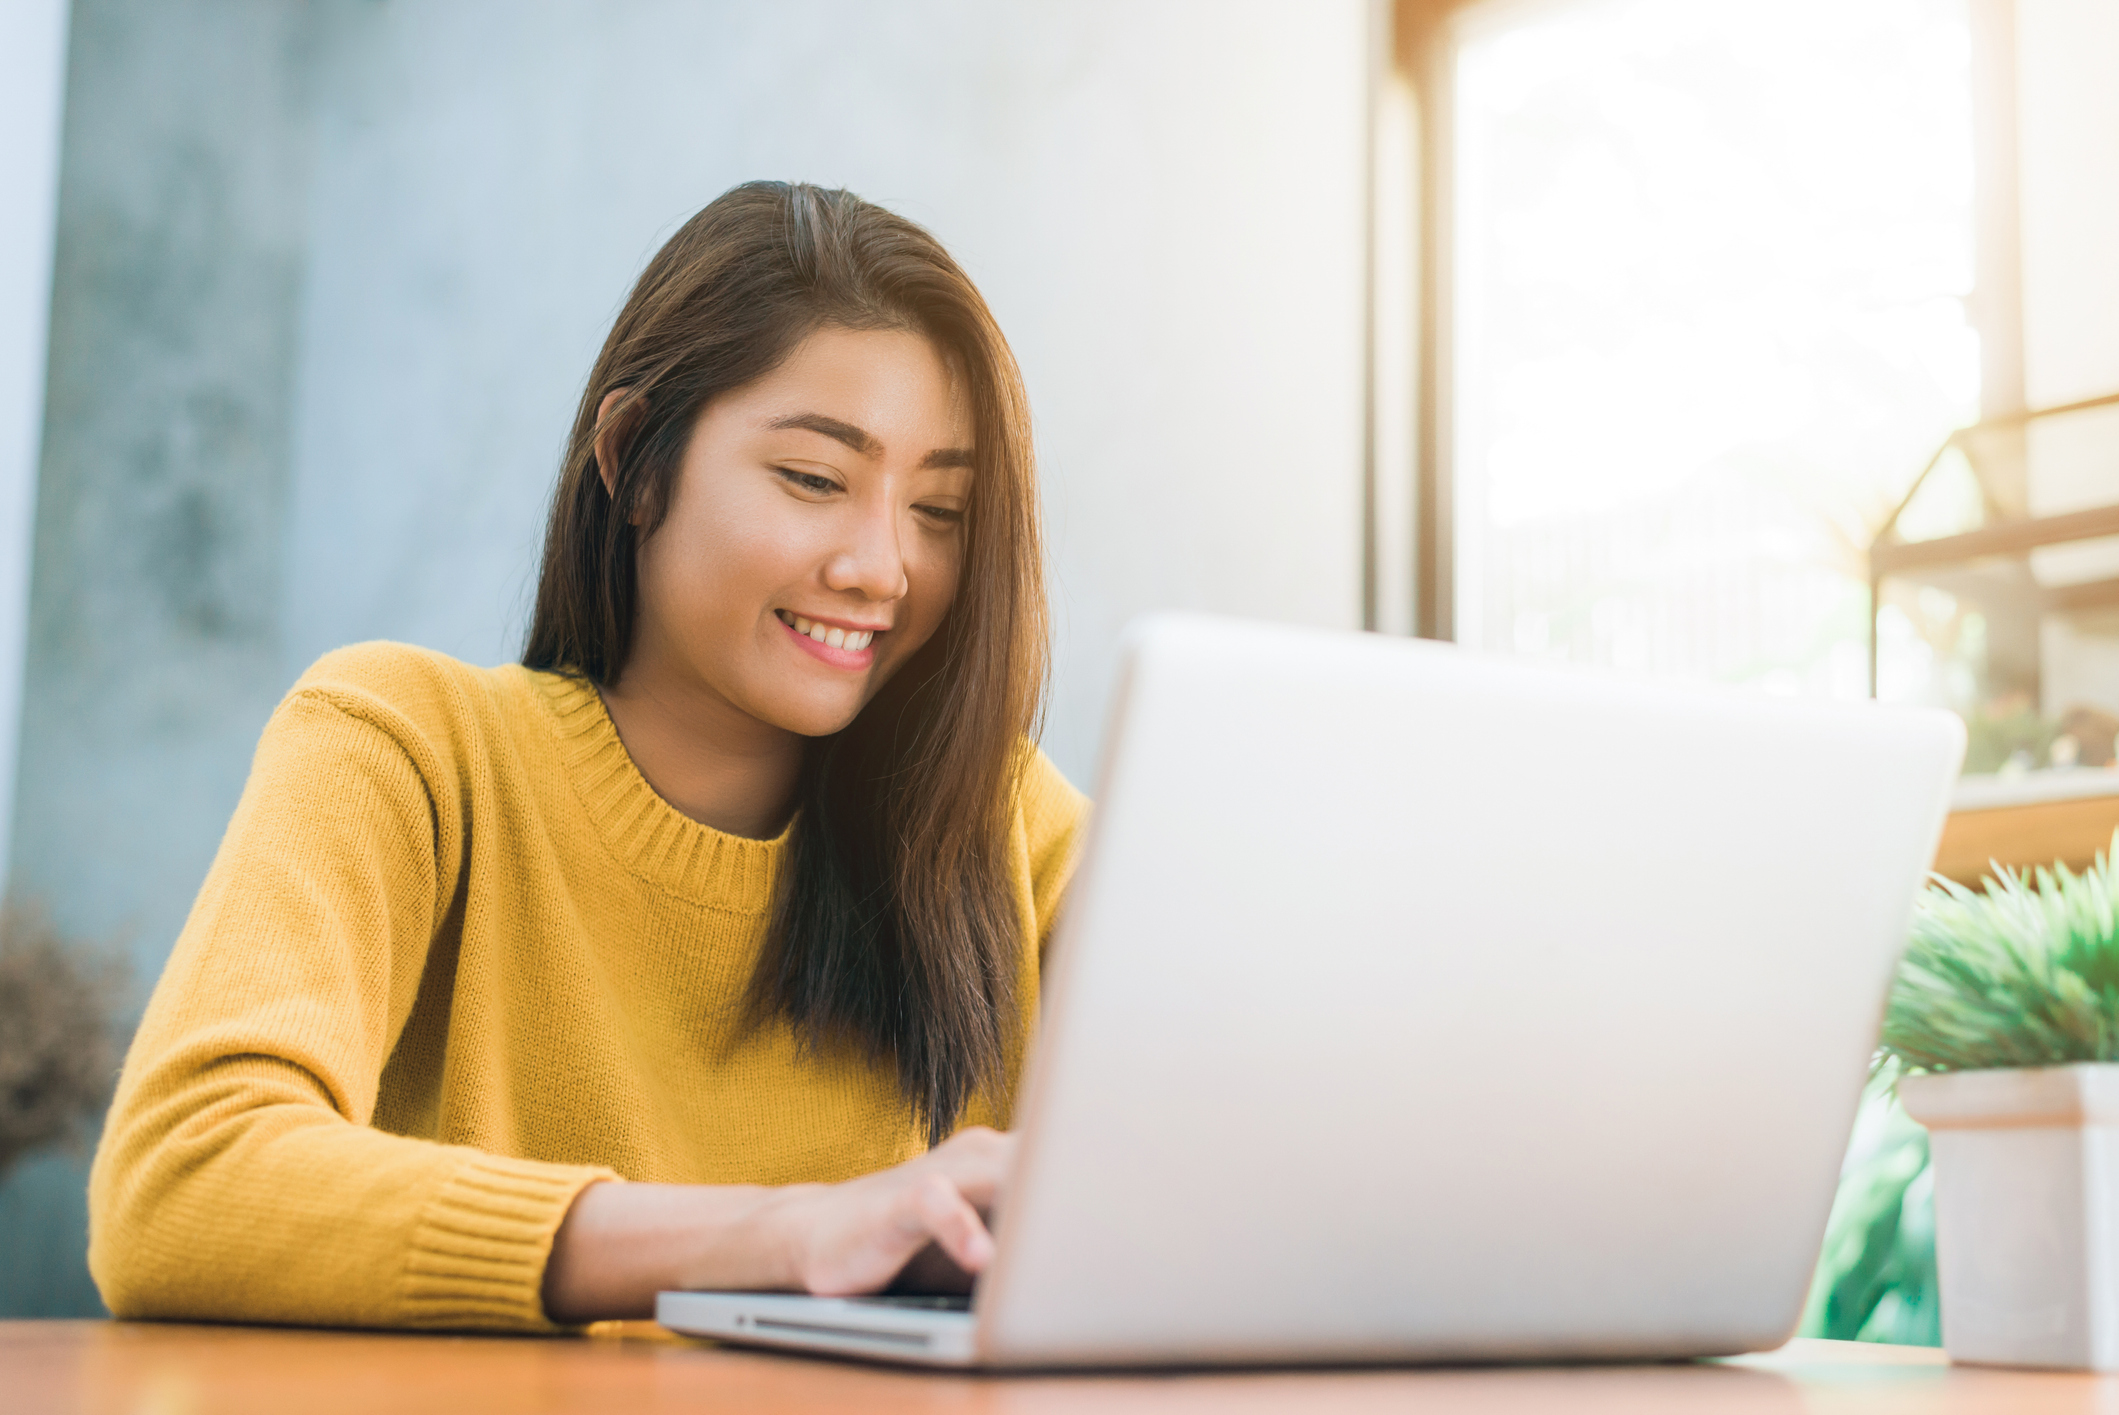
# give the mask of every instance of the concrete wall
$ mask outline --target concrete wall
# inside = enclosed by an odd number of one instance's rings
[[[72,22],[19,776],[15,798],[12,882],[19,892],[44,900],[70,934],[125,945],[144,991],[166,956],[239,792],[256,735],[284,683],[277,635],[303,193],[300,7],[264,0],[172,0],[146,7],[117,0],[78,0]],[[37,1315],[97,1310],[83,1265],[85,1157],[55,1155],[25,1165],[0,1192],[0,1314]]]
[[[174,938],[244,778],[256,733],[281,690],[317,653],[361,637],[405,638],[488,663],[517,652],[540,520],[572,406],[607,323],[660,238],[727,185],[761,175],[844,184],[929,224],[979,279],[1023,361],[1039,423],[1061,635],[1048,748],[1078,780],[1090,775],[1118,625],[1138,610],[1174,604],[1352,627],[1360,612],[1364,0],[815,1],[779,6],[688,0],[157,0],[80,0],[73,26],[21,781],[16,796],[15,875],[79,935],[126,938],[146,988]],[[60,1156],[28,1166],[0,1195],[0,1315],[95,1311],[82,1264],[81,1163]]]
[[[1117,627],[1140,609],[1177,604],[1351,627],[1359,618],[1363,22],[1361,0],[990,5],[973,0],[761,6],[410,0],[331,9],[321,52],[287,585],[287,667],[348,640],[391,635],[488,662],[517,651],[546,493],[587,367],[633,276],[663,235],[726,186],[761,175],[847,186],[930,225],[978,279],[1023,362],[1038,420],[1061,628],[1048,750],[1080,780],[1091,772]]]

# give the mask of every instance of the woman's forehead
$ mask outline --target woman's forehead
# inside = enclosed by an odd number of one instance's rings
[[[746,427],[757,432],[805,431],[835,440],[858,455],[871,458],[913,456],[930,466],[970,466],[974,427],[969,390],[955,362],[923,335],[902,331],[854,331],[827,327],[810,335],[775,369],[718,401]]]

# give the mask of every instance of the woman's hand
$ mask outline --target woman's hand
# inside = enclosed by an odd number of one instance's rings
[[[786,1234],[791,1265],[787,1286],[819,1295],[851,1295],[880,1291],[904,1273],[917,1287],[968,1290],[969,1278],[990,1263],[994,1245],[986,1224],[1004,1189],[1015,1152],[1015,1138],[980,1126],[961,1131],[927,1154],[893,1168],[835,1185],[796,1186],[779,1192],[773,1217]]]
[[[553,1322],[571,1323],[652,1315],[656,1292],[666,1289],[791,1290],[834,1296],[877,1292],[899,1279],[926,1289],[964,1289],[992,1258],[993,1243],[986,1223],[1004,1191],[1016,1149],[1013,1136],[973,1126],[912,1161],[843,1183],[795,1185],[782,1188],[599,1183],[583,1189],[555,1235],[542,1286],[546,1313]]]

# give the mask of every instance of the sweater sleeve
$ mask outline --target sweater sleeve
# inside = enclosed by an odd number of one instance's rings
[[[609,1170],[510,1158],[372,1129],[381,1073],[415,998],[430,946],[452,903],[462,828],[448,760],[382,703],[327,686],[297,687],[264,733],[243,798],[132,1044],[90,1178],[90,1270],[116,1316],[385,1327],[544,1329],[541,1277],[553,1235],[577,1192]]]

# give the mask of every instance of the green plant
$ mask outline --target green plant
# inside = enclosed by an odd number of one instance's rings
[[[2111,850],[2079,876],[2059,865],[2024,875],[2000,869],[1979,892],[1939,879],[1923,892],[1889,1002],[1876,1067],[1834,1205],[1801,1330],[1805,1335],[1939,1345],[1931,1175],[1926,1134],[1897,1107],[1892,1087],[1904,1071],[1956,1071],[2119,1060],[2119,837]]]
[[[1888,1076],[1878,1076],[1865,1095],[1831,1214],[1799,1334],[1806,1336],[1933,1346],[1940,1345],[1940,1313],[1935,1262],[1932,1181],[1926,1132],[1898,1107]]]
[[[1916,911],[1909,943],[1887,1007],[1878,1068],[1942,1071],[2027,1067],[2119,1060],[2119,871],[2119,833],[2112,850],[2078,876],[2062,866],[2038,869],[2028,878],[2003,868],[1982,893],[1939,879],[1924,892]]]

